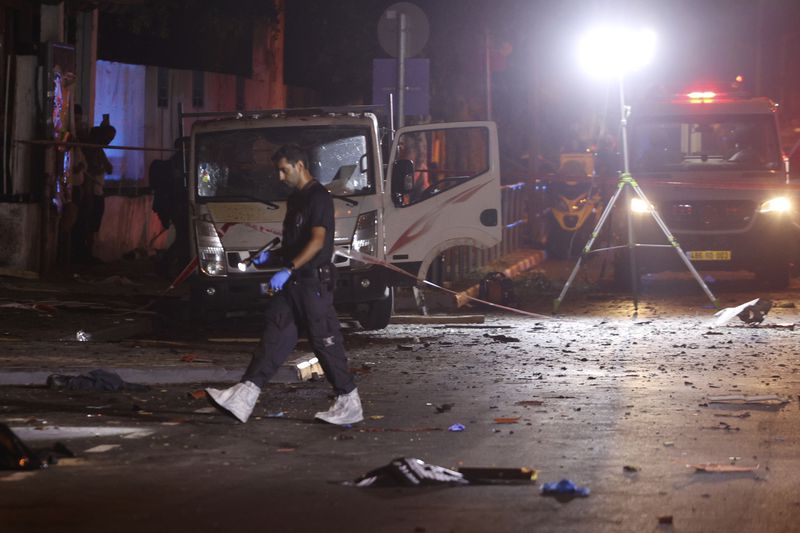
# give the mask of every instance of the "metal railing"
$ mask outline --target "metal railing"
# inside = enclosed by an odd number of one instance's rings
[[[534,183],[521,182],[501,187],[502,232],[502,242],[488,249],[480,249],[469,246],[460,246],[452,248],[442,254],[438,267],[441,271],[433,274],[441,282],[457,283],[475,276],[477,271],[501,257],[524,247],[529,244],[531,228],[528,215],[533,212],[535,200],[536,202]]]

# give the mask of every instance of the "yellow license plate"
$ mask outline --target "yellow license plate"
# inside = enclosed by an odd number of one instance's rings
[[[703,251],[689,251],[687,254],[690,260],[697,261],[731,261],[731,251],[721,250],[710,250],[712,251],[705,250]]]

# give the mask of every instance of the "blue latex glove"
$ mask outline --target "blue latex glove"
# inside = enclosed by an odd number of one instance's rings
[[[273,275],[269,282],[270,290],[277,291],[281,290],[290,277],[292,272],[288,269],[284,268]]]
[[[556,483],[544,483],[541,488],[542,495],[555,495],[562,494],[587,497],[590,493],[590,489],[587,487],[580,487],[570,480],[564,479]]]
[[[252,263],[257,266],[262,266],[267,263],[268,259],[269,259],[270,253],[268,250],[265,250],[260,253],[257,257],[253,258]]]

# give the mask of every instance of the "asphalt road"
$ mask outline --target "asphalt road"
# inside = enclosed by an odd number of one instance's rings
[[[269,385],[248,425],[209,409],[207,400],[189,395],[207,383],[157,386],[145,392],[75,393],[36,387],[0,387],[0,418],[33,448],[61,441],[78,456],[44,470],[22,473],[0,472],[0,523],[4,532],[186,531],[499,532],[536,531],[620,532],[677,531],[718,532],[738,531],[795,532],[800,519],[798,374],[800,367],[796,328],[779,327],[799,322],[800,285],[779,293],[763,293],[742,276],[720,276],[711,285],[724,307],[759,297],[771,297],[777,304],[758,328],[736,322],[711,330],[713,309],[689,277],[648,277],[636,317],[628,296],[588,285],[582,275],[557,316],[539,319],[491,312],[482,328],[395,324],[380,332],[348,331],[346,338],[352,368],[356,369],[367,420],[348,429],[312,422],[313,413],[328,406],[330,389],[325,382]],[[447,468],[470,466],[530,467],[538,470],[538,482],[512,485],[357,488],[341,485],[398,457],[413,457]],[[540,495],[542,483],[569,479],[592,490],[589,496],[564,501]],[[735,405],[714,403],[714,395],[775,395],[785,401]],[[521,306],[544,313],[552,300],[552,292],[538,297],[527,292]],[[165,348],[105,343],[101,351],[128,350],[126,358]],[[692,465],[742,466],[743,472],[700,472]],[[558,282],[570,265],[550,265],[549,276]],[[39,340],[25,338],[12,344],[34,350]],[[199,331],[191,340],[199,345],[216,331]],[[466,426],[463,432],[447,431],[455,423]]]

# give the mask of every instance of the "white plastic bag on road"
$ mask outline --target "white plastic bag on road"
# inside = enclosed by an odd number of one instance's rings
[[[714,315],[716,319],[711,327],[717,327],[726,324],[735,317],[740,315],[751,307],[756,306],[759,302],[763,302],[763,307],[766,309],[762,309],[757,313],[752,313],[754,316],[750,319],[742,317],[742,320],[750,323],[755,322],[761,322],[771,307],[771,303],[770,301],[757,298],[746,303],[740,305],[736,307],[726,308],[719,311]]]

